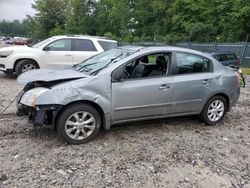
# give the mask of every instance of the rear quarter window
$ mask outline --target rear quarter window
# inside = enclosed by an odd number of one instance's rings
[[[102,41],[98,40],[98,42],[103,49],[105,51],[110,50],[110,49],[118,47],[117,42]]]
[[[234,54],[228,54],[227,56],[228,60],[237,60],[237,56]]]
[[[228,61],[228,58],[226,54],[223,54],[219,55],[215,55],[214,58],[220,62],[227,61]]]

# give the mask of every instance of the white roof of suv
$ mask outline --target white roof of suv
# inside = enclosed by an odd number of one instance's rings
[[[93,39],[112,42],[117,42],[117,41],[109,39],[108,39],[105,37],[98,36],[84,35],[58,35],[56,36],[51,37],[56,39],[65,38],[77,38],[86,39],[90,39],[94,40]]]

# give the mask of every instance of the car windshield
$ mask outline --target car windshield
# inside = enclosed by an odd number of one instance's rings
[[[135,52],[134,50],[118,48],[115,48],[102,53],[101,53],[86,60],[76,65],[75,68],[77,71],[84,72],[88,74],[96,74],[101,70],[108,66],[111,63],[116,62],[130,55]]]
[[[51,38],[47,38],[49,39],[46,39],[35,44],[30,47],[34,48],[38,48],[46,43],[47,43],[53,39]]]

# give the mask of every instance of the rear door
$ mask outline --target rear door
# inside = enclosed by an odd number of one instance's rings
[[[208,59],[204,57],[187,53],[180,52],[176,52],[175,57],[175,66],[173,76],[173,98],[171,112],[172,114],[195,113],[200,112],[203,107],[205,100],[210,93],[212,89],[214,76],[213,71],[213,66],[212,62]]]
[[[97,49],[92,41],[88,39],[72,39],[73,41],[73,64],[77,64],[99,53]]]

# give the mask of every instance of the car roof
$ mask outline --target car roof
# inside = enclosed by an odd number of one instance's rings
[[[202,51],[202,52],[212,55],[223,55],[232,54],[237,55],[233,52],[229,51],[221,51],[214,49],[216,50],[212,49],[210,49],[206,50]]]
[[[189,53],[194,53],[200,55],[207,56],[211,57],[206,53],[205,53],[195,50],[186,48],[171,46],[164,45],[166,46],[146,46],[148,47],[141,46],[137,46],[129,45],[127,46],[122,46],[118,48],[123,49],[138,51],[148,53],[146,52],[159,51],[179,51]]]
[[[85,39],[90,39],[94,40],[93,39],[97,40],[106,41],[113,42],[117,42],[117,41],[109,39],[105,37],[98,36],[84,35],[59,35],[51,37],[52,38],[58,39],[65,38],[73,38],[78,39],[76,38],[80,39],[78,38]]]
[[[213,62],[215,62],[214,66],[216,66],[219,70],[222,66],[223,68],[223,65],[215,60],[210,54],[195,50],[186,48],[171,46],[146,46],[148,47],[140,46],[129,45],[125,46],[121,46],[117,48],[120,49],[135,51],[128,56],[122,59],[117,63],[111,64],[116,68],[120,66],[129,60],[142,56],[149,54],[156,54],[160,53],[175,52],[191,54],[203,57],[208,59]],[[107,70],[114,70],[114,68],[111,68]]]
[[[231,52],[216,52],[212,53],[209,54],[213,55],[226,55],[230,54],[237,55],[235,53]]]
[[[143,46],[139,46],[129,45],[125,45],[127,46],[122,46],[118,47],[119,49],[130,50],[134,51],[138,51],[144,48]]]

